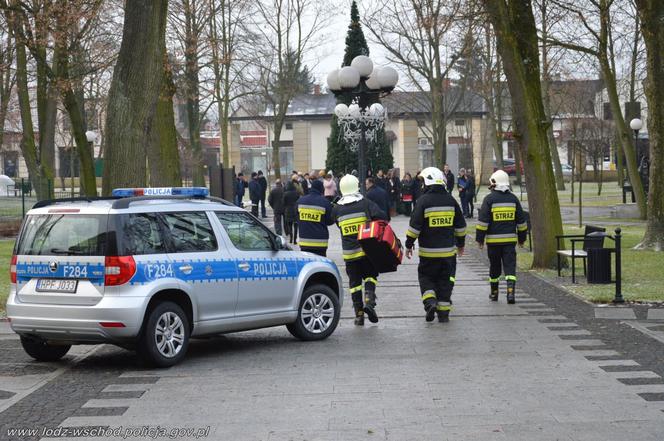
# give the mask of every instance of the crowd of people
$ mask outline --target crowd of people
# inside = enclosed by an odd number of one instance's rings
[[[262,170],[252,172],[248,180],[242,172],[237,175],[235,198],[236,205],[241,206],[246,190],[249,190],[252,214],[266,218],[266,201],[274,211],[275,231],[279,234],[285,233],[293,243],[297,243],[297,222],[294,210],[299,197],[309,194],[314,182],[321,182],[323,186],[321,195],[331,203],[341,197],[339,182],[344,174],[335,175],[332,171],[321,170],[317,172],[305,173],[293,171],[289,180],[284,183],[277,178],[268,194],[268,182]],[[368,170],[365,183],[368,198],[373,201],[390,217],[400,214],[410,216],[415,203],[424,192],[425,185],[420,170],[414,176],[409,172],[405,172],[401,178],[398,169],[393,169],[386,172],[379,170],[375,175]],[[446,164],[443,169],[448,192],[458,196],[464,217],[474,218],[474,203],[476,196],[476,185],[472,170],[460,168],[457,178]],[[350,174],[358,178],[358,172],[354,170]]]
[[[349,288],[355,314],[355,325],[363,326],[365,314],[373,324],[379,320],[376,311],[376,291],[379,273],[359,242],[358,235],[367,222],[378,220],[388,222],[399,212],[410,218],[405,245],[407,259],[412,257],[416,241],[419,246],[418,278],[426,321],[432,321],[437,315],[439,322],[447,322],[452,308],[451,295],[455,284],[457,255],[463,255],[466,235],[466,219],[474,217],[474,201],[476,194],[476,184],[471,170],[460,169],[457,178],[446,164],[442,170],[430,166],[413,177],[407,171],[401,179],[397,170],[366,174],[364,191],[360,190],[359,180],[355,171],[336,178],[331,171],[320,170],[316,173],[293,173],[285,184],[277,178],[266,199],[274,212],[274,229],[276,234],[289,236],[291,245],[299,242],[300,250],[326,256],[329,238],[328,227],[336,224],[341,234],[342,253],[349,281]],[[518,199],[511,193],[509,176],[499,169],[490,178],[490,193],[485,197],[478,214],[476,240],[480,248],[486,246],[490,264],[490,300],[497,301],[499,280],[503,274],[507,284],[507,303],[515,304],[516,262],[516,244],[523,245],[527,232],[527,218]],[[251,173],[249,181],[239,172],[236,183],[236,203],[242,207],[245,192],[248,187],[252,214],[267,218],[265,207],[268,182],[261,170]],[[452,196],[456,189],[461,204]]]

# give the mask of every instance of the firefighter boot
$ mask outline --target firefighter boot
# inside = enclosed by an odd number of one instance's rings
[[[365,295],[365,304],[363,309],[371,323],[378,323],[379,319],[375,310],[376,304],[376,296],[375,291],[371,290],[366,290]]]
[[[364,326],[364,312],[363,305],[360,303],[356,303],[353,305],[354,309],[356,317],[355,316],[354,324],[357,326]]]
[[[438,322],[442,323],[449,322],[449,310],[444,310],[446,311],[437,311]]]
[[[499,282],[491,282],[490,285],[491,292],[490,293],[490,297],[489,297],[491,301],[498,301],[499,291]]]
[[[425,303],[425,313],[426,311],[425,319],[428,323],[434,320],[435,315],[437,307],[437,306],[436,302],[429,302]]]
[[[507,303],[510,304],[515,304],[515,281],[511,280],[507,280]]]

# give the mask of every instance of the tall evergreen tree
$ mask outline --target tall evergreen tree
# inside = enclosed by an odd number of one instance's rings
[[[349,172],[354,169],[358,170],[358,153],[351,150],[344,140],[342,131],[338,124],[337,116],[333,116],[331,123],[331,132],[328,143],[326,166],[328,170],[332,170],[336,173],[341,172]],[[357,5],[354,0],[351,6],[351,19],[346,38],[346,46],[342,66],[349,66],[355,57],[361,55],[369,56],[369,50],[360,22],[360,18]],[[368,142],[366,154],[367,168],[375,172],[380,169],[386,170],[393,167],[393,157],[389,145],[386,139],[384,130],[380,130],[374,142]],[[338,97],[337,103],[351,104],[351,97]],[[369,105],[381,101],[377,95],[375,98],[369,100]]]

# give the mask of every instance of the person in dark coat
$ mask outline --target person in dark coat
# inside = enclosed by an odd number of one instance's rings
[[[467,182],[466,189],[468,200],[470,210],[468,218],[474,218],[474,202],[476,190],[475,178],[474,177],[471,169],[468,169],[466,173]]]
[[[413,197],[413,205],[414,207],[416,201],[420,196],[423,192],[423,179],[421,176],[421,172],[419,171],[418,170],[412,184],[411,190]]]
[[[238,207],[242,207],[242,201],[244,196],[245,190],[247,187],[247,183],[244,177],[243,173],[239,172],[237,176],[236,182],[235,193],[235,203]]]
[[[254,216],[258,217],[258,205],[260,200],[262,188],[258,180],[258,176],[256,172],[252,172],[251,176],[251,180],[249,183],[249,191],[251,203],[252,203],[251,212]]]
[[[388,172],[388,185],[390,201],[390,205],[393,213],[395,213],[399,211],[401,187],[401,181],[398,175],[398,170],[392,170]]]
[[[450,169],[448,164],[444,165],[443,173],[445,177],[446,181],[446,185],[447,191],[451,194],[454,188],[455,181],[455,177],[451,170]]]
[[[388,193],[383,189],[376,184],[375,179],[370,177],[366,179],[365,183],[366,189],[366,197],[377,205],[386,215],[388,222],[391,220],[390,213],[390,198]]]
[[[374,181],[374,185],[375,185],[381,188],[386,191],[388,191],[388,179],[385,175],[382,169],[377,171],[377,176],[373,177]],[[372,177],[372,176],[368,176],[368,177]]]
[[[401,182],[401,193],[400,197],[403,208],[403,212],[406,216],[410,217],[412,211],[413,201],[413,189],[415,182],[410,174],[411,173],[406,172],[402,181]]]
[[[277,179],[274,187],[271,191],[268,197],[268,202],[273,210],[274,216],[274,230],[277,235],[282,235],[283,233],[282,227],[283,223],[284,213],[284,190],[281,181]]]
[[[468,183],[464,167],[459,170],[457,182],[458,191],[462,209],[463,215],[465,218],[469,218],[469,204],[467,188]]]
[[[261,169],[257,173],[258,178],[258,182],[261,187],[261,194],[259,199],[261,206],[261,218],[267,218],[266,213],[266,208],[265,203],[266,199],[266,195],[268,187],[268,183]]]
[[[300,197],[296,189],[295,184],[291,181],[286,186],[283,197],[284,213],[284,219],[286,231],[286,235],[290,237],[290,244],[297,244],[298,225],[297,222],[297,202]]]

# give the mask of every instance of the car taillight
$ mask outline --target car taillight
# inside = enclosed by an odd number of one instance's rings
[[[104,280],[106,286],[114,286],[121,285],[129,281],[134,275],[136,271],[136,265],[132,256],[107,256],[105,259],[105,276]]]
[[[11,259],[10,266],[10,280],[12,284],[18,283],[17,282],[17,274],[16,270],[17,260],[17,256],[13,255]]]

